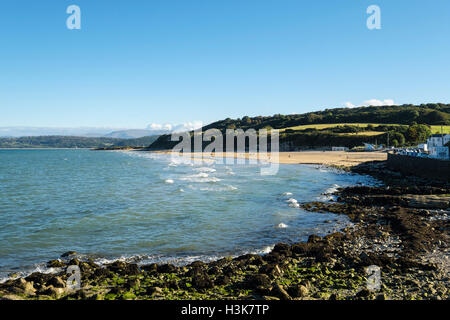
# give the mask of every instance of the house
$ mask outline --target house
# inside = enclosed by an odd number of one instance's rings
[[[366,143],[364,143],[364,149],[367,151],[374,151],[381,150],[383,149],[383,145],[381,145],[377,146],[372,144]]]
[[[441,147],[450,142],[450,134],[432,134],[427,140],[427,144],[429,149],[433,148],[434,147]]]
[[[332,147],[332,151],[348,151],[349,149],[350,148],[344,147]]]
[[[449,148],[445,146],[446,144],[450,142],[450,134],[434,134],[428,138],[427,143],[429,152],[431,157],[444,159],[448,159],[449,157]]]
[[[430,152],[430,156],[434,158],[445,159],[449,159],[449,148],[446,146],[440,146],[432,148],[432,152]]]
[[[420,144],[416,147],[419,149],[423,152],[428,152],[428,145],[425,143],[421,144]]]

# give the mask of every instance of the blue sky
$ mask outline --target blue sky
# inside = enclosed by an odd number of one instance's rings
[[[446,0],[421,1],[407,0],[371,1],[237,0],[123,1],[79,0],[2,0],[0,4],[0,126],[111,127],[143,128],[152,123],[181,123],[197,121],[210,122],[229,117],[298,113],[343,106],[347,101],[357,106],[370,99],[393,100],[398,104],[407,103],[450,102],[450,2]],[[382,30],[368,30],[366,26],[366,9],[371,3],[381,7]],[[77,4],[82,12],[82,30],[67,30],[66,25],[66,7]]]

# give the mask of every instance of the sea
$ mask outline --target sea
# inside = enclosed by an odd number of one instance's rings
[[[100,264],[121,260],[143,264],[155,262],[182,265],[198,260],[206,261],[249,253],[263,254],[270,251],[277,242],[290,243],[304,241],[312,234],[323,235],[340,230],[352,224],[345,215],[308,212],[301,208],[301,203],[312,201],[333,201],[332,193],[340,187],[362,184],[369,185],[378,183],[371,178],[315,165],[280,165],[276,175],[261,175],[261,170],[267,163],[240,163],[214,158],[195,160],[163,154],[132,151],[94,151],[82,149],[41,149],[37,150],[0,150],[0,281],[5,281],[12,274],[26,275],[32,272],[54,272],[45,265],[50,259],[58,259],[65,251],[76,251],[79,259],[91,259]]]

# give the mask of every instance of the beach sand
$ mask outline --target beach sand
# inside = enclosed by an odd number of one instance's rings
[[[357,165],[364,162],[375,161],[380,161],[387,160],[387,153],[379,152],[356,152],[334,151],[303,151],[301,152],[279,152],[278,157],[276,155],[266,154],[268,155],[253,153],[237,153],[235,152],[230,154],[224,153],[222,156],[229,157],[251,159],[257,159],[270,162],[284,164],[317,164],[333,166],[350,167]],[[180,155],[193,158],[206,160],[211,157],[220,156],[219,154],[211,153],[185,153]],[[159,153],[170,154],[172,151],[153,151]]]

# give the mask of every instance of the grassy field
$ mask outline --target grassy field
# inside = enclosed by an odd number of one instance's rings
[[[441,126],[431,126],[432,133],[441,133]],[[448,125],[446,126],[442,126],[443,132],[443,133],[450,134],[450,126]]]
[[[370,125],[376,126],[381,124],[367,123],[340,123],[336,124],[319,124],[305,125],[290,127],[282,129],[280,129],[280,132],[288,129],[295,130],[299,130],[312,129],[310,128],[322,130],[323,129],[336,127],[340,126],[344,126],[346,125],[351,126],[366,127]],[[397,125],[395,124],[385,124],[388,125]]]
[[[351,126],[366,127],[369,125],[377,126],[381,124],[369,123],[340,123],[336,124],[322,124],[304,125],[280,129],[280,132],[284,131],[288,129],[295,130],[303,130],[312,128],[321,130],[322,129],[331,128],[339,126],[343,126],[347,125]],[[356,134],[360,135],[368,135],[366,136],[377,135],[381,132],[370,131],[358,133]],[[441,126],[433,125],[431,127],[432,133],[441,133]],[[442,128],[444,133],[450,134],[450,125],[442,126]],[[386,125],[399,125],[397,124],[383,124]]]
[[[365,132],[351,133],[338,133],[338,135],[348,135],[357,136],[355,135],[362,136],[372,136],[383,135],[384,133],[385,132],[373,131],[363,131]]]

